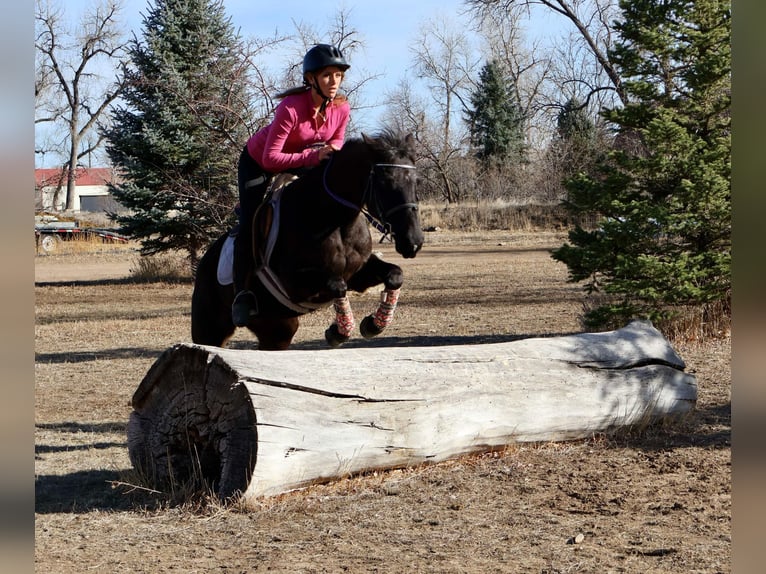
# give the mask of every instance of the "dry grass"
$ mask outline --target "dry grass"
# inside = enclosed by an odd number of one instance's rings
[[[658,324],[658,328],[660,328],[669,340],[676,342],[684,341],[697,342],[713,339],[725,339],[731,336],[731,299],[723,302],[719,301],[701,306],[691,306],[677,309],[669,320]]]
[[[142,282],[177,282],[192,281],[191,273],[187,259],[183,255],[176,253],[167,253],[150,256],[137,256],[133,261],[130,271],[130,275],[134,280]]]
[[[54,255],[75,255],[79,254],[90,255],[94,253],[126,253],[134,251],[138,248],[138,244],[135,242],[104,241],[101,237],[90,234],[78,234],[68,238],[57,242]],[[40,255],[45,256],[40,247],[36,244],[35,249],[35,255]]]
[[[725,339],[731,336],[731,303],[730,298],[726,301],[717,301],[703,305],[667,307],[663,310],[666,315],[664,319],[654,320],[654,324],[671,343],[692,342],[702,342],[708,340]],[[621,297],[611,296],[602,292],[596,292],[587,294],[583,293],[583,305],[582,312],[583,316],[597,308],[621,300]],[[615,329],[621,326],[618,318],[614,317],[603,329]],[[583,329],[587,328],[586,321],[582,321]]]
[[[499,200],[490,202],[463,202],[456,204],[420,203],[420,217],[424,228],[436,228],[464,232],[487,231],[499,230],[504,231],[561,231],[571,227],[574,220],[563,208],[557,205],[515,204]]]
[[[35,570],[41,572],[291,572],[365,572],[490,573],[521,572],[726,573],[731,571],[730,342],[728,338],[675,346],[698,381],[699,400],[693,417],[673,425],[649,425],[575,442],[510,446],[500,451],[433,465],[361,475],[248,504],[224,503],[205,495],[184,500],[182,491],[158,494],[142,489],[127,456],[126,427],[132,394],[159,354],[175,343],[189,340],[190,283],[124,281],[132,264],[124,253],[77,254],[36,258],[48,271],[35,287],[35,471],[36,477]],[[388,243],[380,246],[386,257],[400,262],[405,270],[405,284],[395,320],[383,343],[473,344],[578,331],[582,297],[577,286],[566,283],[566,270],[550,258],[547,251],[561,240],[561,234],[499,231],[484,233],[429,232],[423,253],[413,260],[397,259]],[[301,323],[296,348],[318,348],[330,316],[318,312]],[[354,312],[361,315],[376,302],[377,292],[353,297]],[[120,263],[112,279],[91,280],[81,273]],[[241,348],[254,345],[247,333],[238,333],[232,345]],[[581,544],[570,543],[578,533],[584,535]]]

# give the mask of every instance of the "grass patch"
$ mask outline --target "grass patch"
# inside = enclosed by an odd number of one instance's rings
[[[569,229],[577,223],[584,224],[565,211],[560,205],[514,204],[499,200],[486,202],[463,202],[456,204],[420,203],[419,208],[421,223],[425,229],[448,229],[458,231],[508,230],[521,231],[561,231]]]
[[[130,277],[139,282],[158,282],[179,283],[191,281],[192,277],[186,258],[178,254],[159,254],[148,256],[139,256],[135,258],[133,263],[130,268]]]

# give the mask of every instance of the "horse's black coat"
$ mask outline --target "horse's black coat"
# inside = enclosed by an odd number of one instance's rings
[[[325,163],[311,170],[285,188],[282,195],[279,232],[270,263],[270,267],[294,302],[329,303],[346,295],[347,290],[360,292],[382,283],[387,290],[399,289],[404,281],[401,268],[378,258],[372,251],[372,241],[363,207],[390,230],[398,253],[407,258],[414,257],[422,246],[424,237],[417,212],[413,136],[400,137],[390,131],[377,136],[351,139]],[[222,347],[236,330],[231,318],[231,306],[234,294],[233,287],[218,284],[216,269],[225,234],[212,244],[199,262],[192,299],[192,338],[195,343]],[[258,337],[260,349],[287,349],[298,327],[300,313],[277,302],[256,277],[251,277],[250,286],[258,301],[258,314],[247,327]],[[254,218],[253,230],[256,244],[263,239],[265,209]]]

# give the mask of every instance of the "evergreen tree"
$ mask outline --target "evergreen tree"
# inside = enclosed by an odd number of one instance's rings
[[[194,271],[200,253],[225,226],[236,200],[236,163],[247,134],[243,121],[247,107],[247,85],[241,73],[240,44],[220,0],[155,0],[143,21],[143,40],[133,39],[129,47],[130,60],[124,71],[126,87],[123,93],[123,103],[113,111],[113,123],[107,133],[109,157],[126,181],[113,187],[112,192],[118,201],[131,211],[126,215],[111,214],[126,234],[141,239],[143,255],[172,250],[186,251]]]
[[[589,174],[599,154],[598,135],[595,124],[587,114],[585,107],[576,98],[570,98],[564,105],[558,114],[556,135],[552,143],[565,177],[570,177],[582,171]]]
[[[575,98],[570,98],[563,106],[557,118],[557,133],[560,138],[566,140],[589,140],[594,136],[595,126],[588,116],[582,104]]]
[[[471,103],[474,108],[466,113],[466,120],[470,127],[471,142],[478,150],[476,154],[479,159],[486,162],[511,160],[522,161],[525,152],[524,117],[520,106],[516,103],[511,89],[512,83],[503,75],[501,66],[494,60],[487,63],[481,70],[478,85],[471,95]]]
[[[569,242],[555,250],[552,257],[567,264],[571,281],[587,281],[585,289],[606,294],[607,301],[586,314],[585,321],[591,327],[614,327],[635,316],[645,316],[664,326],[680,328],[680,310],[695,310],[697,324],[730,318],[731,213],[730,68],[730,0],[622,0],[623,20],[615,26],[621,37],[614,53],[625,91],[631,98],[624,108],[605,111],[606,118],[618,127],[621,137],[638,141],[637,149],[616,149],[599,166],[599,176],[579,176],[566,183],[569,195],[568,207],[575,213],[597,213],[602,220],[594,231],[576,227],[569,235]]]

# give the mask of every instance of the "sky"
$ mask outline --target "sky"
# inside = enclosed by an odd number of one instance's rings
[[[224,5],[235,27],[240,27],[241,36],[269,37],[275,30],[288,34],[296,31],[292,21],[308,23],[321,32],[331,28],[336,15],[340,9],[348,11],[350,27],[358,32],[366,48],[354,52],[348,60],[352,67],[348,73],[350,79],[356,68],[361,73],[380,74],[381,78],[373,82],[365,91],[367,96],[395,87],[404,71],[411,65],[412,56],[408,47],[420,28],[428,19],[443,17],[456,20],[458,13],[465,10],[461,0],[387,0],[383,2],[366,0],[280,0],[273,2],[246,0],[224,0]],[[366,114],[371,118],[366,123],[374,123],[379,111],[360,111],[355,112],[355,119],[360,121],[359,114]]]
[[[314,30],[323,31],[331,28],[339,9],[348,11],[350,27],[358,32],[366,48],[356,51],[349,59],[351,66],[347,76],[350,80],[355,69],[366,75],[381,75],[365,86],[365,98],[376,100],[375,96],[396,87],[413,62],[409,47],[423,25],[429,20],[443,18],[452,23],[467,22],[469,17],[461,15],[466,9],[462,0],[387,0],[383,2],[364,0],[224,0],[224,7],[234,26],[245,39],[252,37],[265,38],[273,36],[275,32],[284,35],[294,34],[296,30],[294,22],[309,24]],[[121,19],[126,29],[141,37],[143,16],[153,4],[143,0],[124,0]],[[380,127],[383,107],[369,109],[360,109],[354,111],[354,124],[361,129],[375,129]],[[66,16],[75,21],[98,0],[62,0]],[[276,51],[272,57],[284,64],[289,57]],[[56,158],[45,157],[45,164],[51,164]],[[51,167],[42,165],[42,158],[37,157],[38,167]]]

